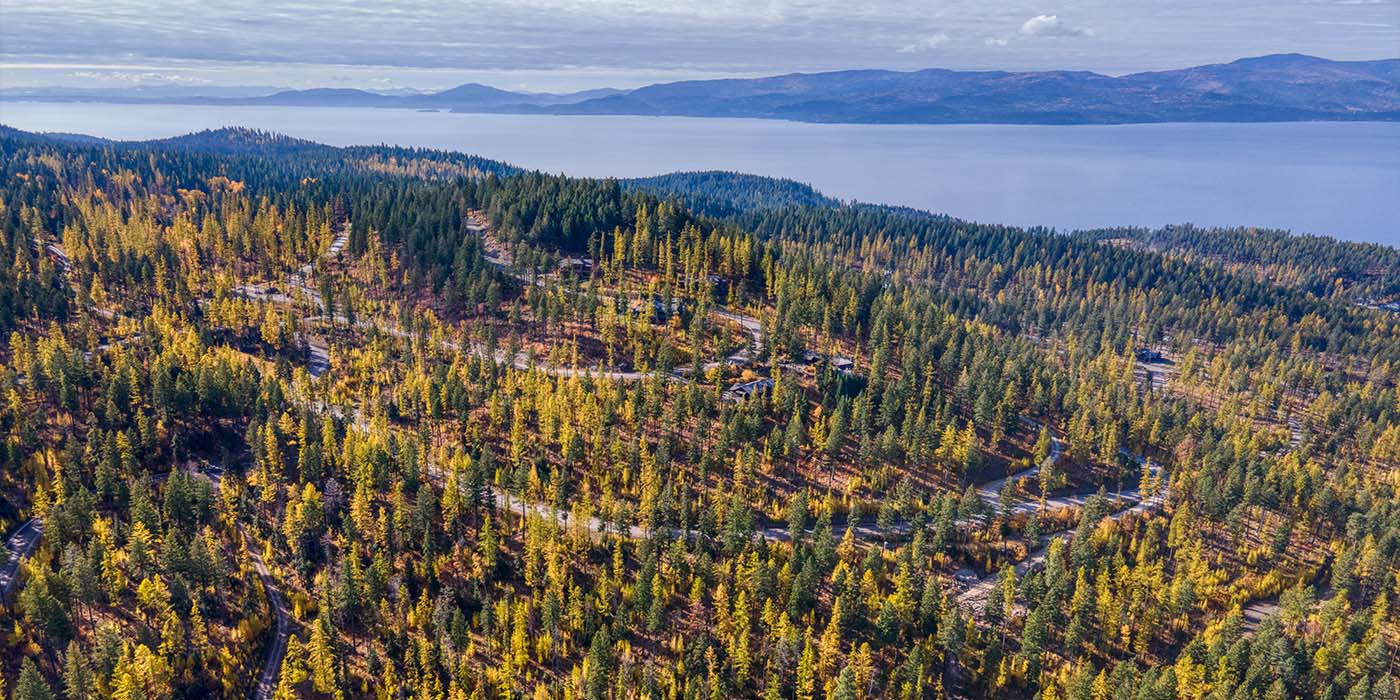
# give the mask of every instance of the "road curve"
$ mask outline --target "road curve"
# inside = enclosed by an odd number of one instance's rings
[[[43,531],[43,524],[40,518],[32,518],[16,529],[6,540],[7,557],[0,569],[0,599],[7,599],[11,593],[17,579],[20,565],[41,539]]]
[[[1064,453],[1063,442],[1057,437],[1050,435],[1051,446],[1049,455],[1041,463],[1017,473],[987,482],[977,487],[977,494],[983,501],[995,510],[1000,506],[1001,493],[1007,483],[1014,483],[1024,479],[1037,476],[1043,468],[1053,466],[1060,460]],[[1071,502],[1066,499],[1066,503],[1047,502],[1046,509],[1073,505],[1080,505],[1083,501]],[[1021,422],[1034,429],[1041,429],[1041,424],[1029,418],[1023,418]],[[1021,503],[1007,515],[1012,515],[1021,512],[1020,507],[1027,504]],[[1034,510],[1039,504],[1031,504]],[[1051,501],[1063,500],[1058,498]]]

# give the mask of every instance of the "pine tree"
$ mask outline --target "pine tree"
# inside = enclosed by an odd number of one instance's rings
[[[858,696],[854,671],[850,666],[846,666],[840,673],[830,697],[834,700],[857,700]]]
[[[809,626],[804,636],[805,642],[796,670],[795,691],[795,700],[814,700],[816,695],[818,669],[817,668],[816,651],[812,643],[812,631]]]
[[[41,674],[31,658],[25,658],[21,665],[21,670],[11,695],[11,700],[54,700],[54,696],[51,688]]]
[[[729,652],[730,658],[733,665],[735,681],[740,688],[744,687],[749,679],[751,659],[750,654],[750,613],[747,592],[741,590],[735,601],[733,618],[732,623],[734,630]]]
[[[607,628],[602,626],[595,634],[591,643],[586,661],[585,696],[588,700],[605,700],[610,683],[612,657],[611,650],[612,646]]]
[[[338,692],[335,672],[336,664],[335,653],[326,615],[321,615],[312,626],[312,632],[306,645],[307,663],[314,688],[317,693],[333,695]]]
[[[273,695],[274,700],[294,700],[300,697],[298,686],[307,680],[309,676],[305,654],[301,643],[297,635],[293,634],[289,638],[283,658],[277,686]]]
[[[70,642],[64,654],[63,686],[65,700],[88,700],[92,691],[93,677],[89,664],[76,640]]]

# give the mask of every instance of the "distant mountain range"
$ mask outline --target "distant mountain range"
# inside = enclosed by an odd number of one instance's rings
[[[128,88],[91,88],[45,87],[0,89],[0,101],[96,102],[146,104],[191,104],[441,109],[468,111],[515,112],[583,102],[623,94],[622,90],[607,88],[560,94],[548,93],[514,92],[476,83],[469,83],[438,92],[420,92],[410,91],[378,92],[349,88],[318,88],[298,90],[281,90],[263,87],[231,87],[147,86]]]
[[[142,103],[407,108],[496,113],[743,117],[834,123],[997,123],[1052,124],[1338,120],[1400,121],[1400,58],[1370,61],[1336,61],[1296,54],[1279,54],[1176,70],[1113,76],[1081,71],[1004,72],[931,69],[916,71],[856,70],[743,79],[698,80],[656,84],[628,91],[606,89],[564,94],[511,92],[473,82],[437,93],[390,94],[351,89],[289,90],[260,95],[124,93],[44,89],[0,91],[0,99],[116,101]]]

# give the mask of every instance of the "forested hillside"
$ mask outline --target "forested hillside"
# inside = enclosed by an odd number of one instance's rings
[[[544,175],[461,154],[381,147],[338,149],[248,130],[223,130],[141,145],[0,131],[0,430],[0,518],[11,560],[0,568],[0,680],[13,700],[179,698],[679,698],[1398,699],[1400,652],[1400,316],[1381,307],[1397,276],[1395,250],[1265,233],[1182,229],[1064,234],[966,222],[909,210],[832,202],[797,184],[707,172],[625,183]]]
[[[1282,286],[1299,289],[1317,296],[1341,295],[1348,299],[1391,301],[1400,295],[1400,252],[1392,247],[1368,243],[1352,243],[1315,235],[1293,235],[1285,232],[1255,229],[1202,229],[1190,226],[1175,226],[1158,229],[1128,229],[1085,232],[1087,237],[1121,245],[1130,245],[1188,258],[1200,264],[1215,263],[1223,267],[1253,275]]]

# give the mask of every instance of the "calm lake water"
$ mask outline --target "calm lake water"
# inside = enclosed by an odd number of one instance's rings
[[[1063,228],[1180,223],[1269,227],[1398,245],[1400,234],[1400,123],[1177,124],[1111,126],[889,125],[823,125],[761,120],[635,117],[485,115],[360,108],[231,107],[24,103],[0,103],[0,123],[27,130],[77,132],[118,139],[149,139],[228,125],[248,126],[337,145],[385,143],[459,150],[539,169],[582,176],[644,176],[679,170],[722,169],[793,178],[838,198],[911,206],[982,221]]]

